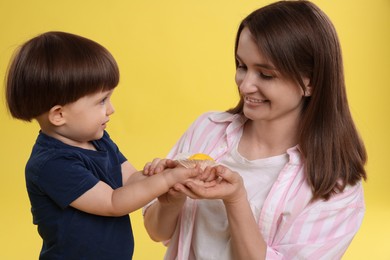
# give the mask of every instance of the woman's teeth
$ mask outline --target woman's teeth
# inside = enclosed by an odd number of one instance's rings
[[[266,100],[256,99],[247,97],[245,97],[245,101],[247,102],[254,103],[263,103],[268,101]]]

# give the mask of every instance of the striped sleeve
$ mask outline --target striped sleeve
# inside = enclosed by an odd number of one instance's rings
[[[348,187],[344,192],[335,196],[328,201],[321,201],[311,204],[296,217],[292,221],[284,220],[289,218],[288,214],[283,215],[279,219],[280,228],[275,236],[273,241],[268,245],[267,252],[267,259],[340,259],[345,252],[361,225],[365,211],[362,186],[361,183],[352,187]],[[284,225],[288,226],[287,232],[282,232]]]

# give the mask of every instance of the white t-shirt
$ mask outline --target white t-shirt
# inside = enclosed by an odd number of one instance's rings
[[[195,259],[200,260],[205,259],[209,260],[232,259],[230,248],[230,235],[228,227],[228,222],[224,205],[222,200],[199,200],[196,213],[194,231],[192,241],[191,259]],[[288,161],[288,155],[284,154],[263,159],[252,160],[248,160],[238,153],[237,144],[230,154],[226,155],[220,164],[225,165],[233,171],[237,172],[242,176],[251,208],[257,222],[258,222],[261,210],[264,202],[272,186],[276,180],[281,170]],[[193,254],[197,251],[197,255]]]

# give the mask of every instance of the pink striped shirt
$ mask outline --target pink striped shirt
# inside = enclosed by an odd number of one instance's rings
[[[336,195],[327,201],[318,201],[310,203],[312,192],[304,176],[304,169],[300,152],[298,147],[293,147],[287,151],[290,160],[283,168],[265,200],[260,215],[258,226],[267,245],[266,259],[340,259],[360,227],[362,222],[365,210],[362,185],[348,186],[343,192]],[[179,153],[205,153],[219,161],[231,150],[246,120],[243,116],[229,114],[225,112],[210,112],[199,117],[184,134],[167,157],[172,158]],[[169,242],[168,248],[165,259],[170,259],[188,260],[190,254],[195,213],[197,208],[197,201],[188,198],[173,236]]]

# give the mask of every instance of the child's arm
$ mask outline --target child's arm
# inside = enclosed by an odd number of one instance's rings
[[[128,161],[125,161],[121,166],[122,176],[122,180],[123,186],[127,183],[132,175],[137,172],[136,168]]]
[[[142,176],[142,172],[137,172],[130,174],[124,178],[126,182],[124,186],[115,190],[105,183],[101,181],[70,204],[71,206],[83,211],[93,214],[105,216],[121,216],[132,212],[142,207],[155,198],[165,193],[176,183],[184,183],[190,178],[196,177],[200,173],[200,169],[188,169],[181,167],[179,168],[167,169],[160,173],[152,176]],[[129,166],[124,165],[125,169],[130,169]],[[136,177],[137,181],[134,181]]]

